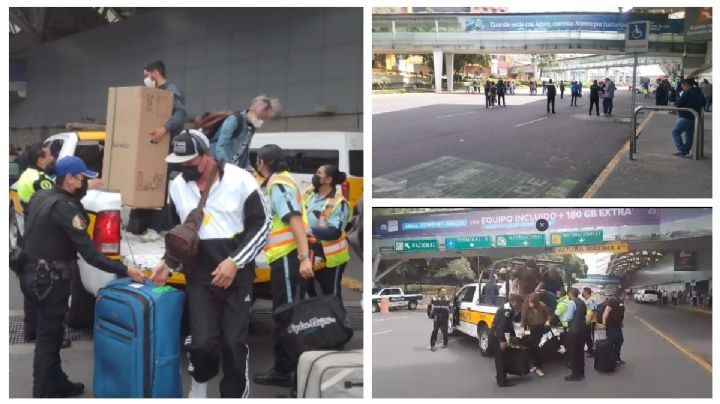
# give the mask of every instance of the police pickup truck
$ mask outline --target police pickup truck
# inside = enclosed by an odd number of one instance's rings
[[[480,351],[483,356],[492,356],[491,333],[492,324],[497,310],[508,302],[505,290],[510,290],[510,272],[513,267],[522,266],[527,259],[523,258],[513,258],[494,262],[491,267],[482,271],[479,282],[464,285],[454,296],[452,300],[453,309],[450,314],[448,328],[450,334],[461,333],[477,339]],[[553,327],[551,331],[553,342],[559,342],[562,328]],[[537,260],[538,268],[549,264],[563,266],[561,262]],[[518,322],[515,326],[516,336],[523,337],[525,334]]]
[[[417,306],[422,300],[423,296],[420,294],[405,294],[402,288],[382,288],[377,293],[373,293],[372,298],[373,312],[380,312],[380,300],[387,298],[391,308],[398,308],[405,307],[409,310],[415,310]]]

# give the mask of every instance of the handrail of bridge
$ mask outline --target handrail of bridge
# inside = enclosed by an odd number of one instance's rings
[[[693,160],[699,160],[704,157],[703,145],[704,139],[704,122],[701,121],[702,116],[696,111],[690,108],[663,106],[639,106],[634,109],[631,121],[629,156],[629,160],[635,160],[633,155],[637,153],[637,115],[641,110],[664,111],[684,111],[692,113],[695,119],[694,125],[693,144]]]

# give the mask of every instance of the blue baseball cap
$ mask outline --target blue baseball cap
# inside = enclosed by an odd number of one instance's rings
[[[61,177],[67,175],[82,174],[89,178],[94,178],[98,177],[98,173],[93,171],[89,170],[85,164],[80,158],[73,156],[69,156],[63,158],[59,160],[55,163],[55,173],[56,177]]]

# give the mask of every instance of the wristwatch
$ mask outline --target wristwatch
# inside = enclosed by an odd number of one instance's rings
[[[299,261],[302,261],[306,259],[309,259],[309,254],[305,253],[305,254],[300,253],[299,252],[297,256]]]

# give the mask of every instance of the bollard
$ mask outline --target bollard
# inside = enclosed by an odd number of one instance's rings
[[[389,306],[390,308],[389,299],[387,298],[382,298],[380,301],[380,313],[383,314],[389,313]]]

